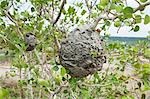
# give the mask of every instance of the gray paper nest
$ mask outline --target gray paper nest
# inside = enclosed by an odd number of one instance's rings
[[[80,27],[72,31],[68,36],[68,37],[61,42],[61,47],[59,51],[59,54],[60,64],[66,68],[68,71],[69,69],[69,74],[73,77],[84,77],[90,74],[92,74],[97,71],[102,69],[103,63],[107,62],[106,61],[106,58],[103,47],[104,45],[103,39],[99,37],[99,33],[94,30],[90,29],[92,28]]]

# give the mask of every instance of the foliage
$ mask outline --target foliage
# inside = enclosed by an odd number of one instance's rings
[[[8,86],[0,87],[0,98],[6,97],[17,98],[19,97],[24,98],[46,98],[50,97],[52,98],[57,97],[64,98],[81,98],[90,99],[104,97],[110,99],[114,99],[117,97],[124,99],[133,99],[133,95],[131,91],[126,88],[125,83],[130,77],[123,75],[126,66],[130,64],[135,67],[135,72],[142,81],[144,85],[144,89],[139,88],[142,92],[146,90],[150,90],[149,78],[150,68],[149,63],[143,63],[139,58],[140,55],[144,58],[149,59],[149,46],[147,42],[139,42],[134,46],[125,44],[117,43],[106,43],[107,55],[109,64],[115,63],[115,67],[114,70],[105,69],[107,71],[100,71],[91,76],[84,78],[72,78],[68,75],[68,71],[58,64],[57,63],[57,58],[56,58],[58,50],[57,42],[65,38],[69,31],[71,31],[73,27],[83,24],[92,22],[100,16],[101,18],[100,22],[103,23],[96,26],[102,29],[102,32],[107,32],[107,30],[113,23],[115,27],[129,26],[133,29],[130,30],[136,32],[140,30],[139,23],[150,24],[150,16],[143,13],[144,10],[150,3],[148,0],[137,0],[140,4],[138,8],[134,8],[125,4],[124,0],[101,0],[97,2],[94,0],[89,0],[85,6],[84,2],[77,2],[71,5],[66,2],[65,9],[60,9],[62,8],[58,6],[61,4],[60,0],[32,0],[28,1],[22,0],[15,0],[11,1],[7,0],[0,0],[0,44],[1,42],[0,49],[3,51],[4,55],[10,57],[11,59],[12,66],[16,68],[15,74],[12,73],[8,76],[16,76],[19,70],[19,77],[20,79],[17,84],[17,87],[12,86]],[[38,43],[36,49],[32,52],[25,52],[26,46],[24,42],[24,36],[27,32],[31,32],[36,35]],[[60,12],[61,16],[56,24],[54,24],[55,19],[59,14]],[[108,16],[103,17],[100,15],[105,15],[106,13]],[[108,17],[109,15],[110,15],[114,17]]]

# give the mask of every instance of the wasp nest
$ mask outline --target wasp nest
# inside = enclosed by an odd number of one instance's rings
[[[84,77],[95,72],[99,70],[101,70],[103,63],[104,63],[106,62],[106,58],[104,54],[103,44],[103,39],[99,37],[99,33],[94,30],[86,28],[82,29],[83,28],[76,28],[75,30],[70,33],[66,39],[61,42],[61,47],[59,53],[59,57],[61,65],[65,67],[68,71],[69,69],[69,74],[73,77]]]

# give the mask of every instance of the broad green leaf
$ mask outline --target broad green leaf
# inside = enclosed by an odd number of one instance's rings
[[[101,2],[101,5],[106,6],[109,2],[109,0],[101,0],[100,4]]]
[[[49,86],[49,84],[48,80],[42,79],[39,78],[38,80],[38,84],[42,86],[46,86],[45,87]]]
[[[6,1],[2,1],[0,6],[2,7],[0,8],[3,8],[7,6],[8,4],[8,2]]]
[[[139,0],[143,3],[144,3],[148,0]]]
[[[75,13],[75,8],[70,6],[69,5],[68,12],[70,15]]]
[[[81,15],[84,15],[86,12],[86,10],[82,10]]]
[[[103,10],[104,8],[105,7],[100,4],[99,4],[95,6],[100,10]]]
[[[121,5],[117,5],[116,4],[115,9],[117,12],[121,12],[123,10],[123,6]]]
[[[144,19],[144,24],[148,24],[150,21],[150,16],[148,15],[146,15]]]
[[[137,23],[141,23],[142,19],[141,15],[136,15],[135,18],[135,22]]]
[[[0,90],[0,99],[1,99],[5,98],[3,96],[3,92],[1,87]]]
[[[6,89],[0,88],[0,99],[8,99],[9,93],[10,92]]]
[[[116,21],[114,24],[115,27],[120,27],[121,26],[121,22],[120,21]]]
[[[129,13],[133,13],[133,8],[131,7],[127,7],[123,9],[123,12],[124,14]]]
[[[139,31],[140,28],[137,24],[134,29],[134,33],[135,32]]]
[[[55,79],[56,84],[60,85],[59,84],[61,83],[62,79],[60,76],[56,76]]]
[[[148,49],[146,49],[144,53],[144,56],[148,58],[150,58],[150,48]]]
[[[132,18],[133,10],[133,8],[131,7],[127,7],[123,9],[124,17],[127,18]]]
[[[63,66],[61,69],[61,76],[64,76],[66,74],[66,70]]]

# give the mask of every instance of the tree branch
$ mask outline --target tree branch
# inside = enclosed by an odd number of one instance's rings
[[[61,6],[60,5],[60,10],[56,19],[53,23],[53,26],[56,24],[60,17],[63,9],[66,2],[66,0],[63,0]]]
[[[146,6],[150,5],[150,2],[147,2],[147,3],[140,5],[139,4],[139,8],[138,6],[134,11],[134,13],[138,11],[138,10],[143,11]]]
[[[98,24],[100,20],[104,19],[109,20],[114,20],[118,18],[120,16],[118,15],[115,16],[110,18],[111,17],[102,16],[98,17],[94,23],[91,27],[93,29],[95,29]],[[138,10],[143,11],[146,6],[150,5],[150,2],[147,2],[147,3],[140,5],[136,8],[135,9],[133,12],[134,12],[134,13],[138,11]],[[103,15],[102,13],[101,15]]]
[[[17,28],[17,30],[22,39],[24,39],[24,38],[23,34],[22,34],[18,24],[12,17],[10,13],[8,11],[4,10],[4,12],[7,18],[8,16],[9,20],[15,24]]]

